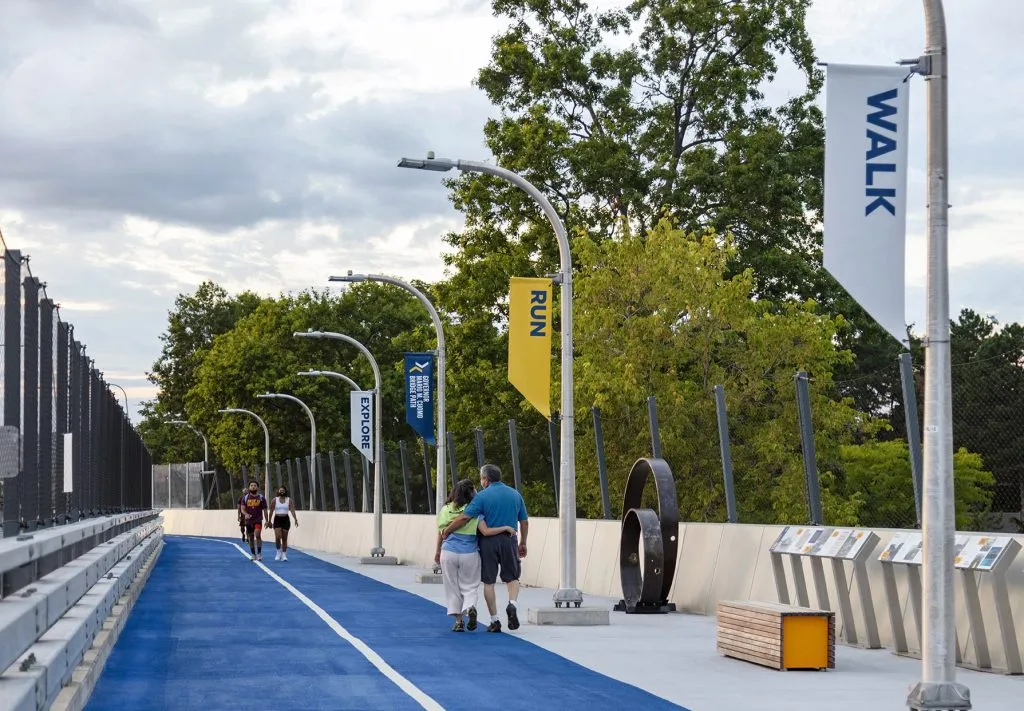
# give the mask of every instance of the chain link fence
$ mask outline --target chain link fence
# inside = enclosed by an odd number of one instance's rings
[[[639,457],[664,457],[674,472],[682,520],[771,524],[810,523],[881,528],[915,528],[920,522],[922,459],[923,370],[904,356],[901,361],[862,378],[821,385],[804,373],[772,383],[779,405],[769,418],[720,386],[664,406],[652,395],[623,406],[593,407],[575,418],[577,512],[581,517],[618,519],[628,470]],[[953,366],[954,469],[958,531],[1024,531],[1024,370],[1015,360],[997,356],[967,361]],[[557,516],[559,491],[560,422],[556,412],[551,419],[509,420],[506,427],[448,433],[447,490],[461,477],[474,480],[483,462],[496,463],[506,474],[506,482],[522,492],[532,515]],[[320,476],[312,480],[307,457],[271,464],[271,486],[285,485],[302,508],[333,511],[372,511],[374,469],[354,449],[318,455]],[[436,450],[419,440],[389,445],[385,450],[383,504],[386,513],[434,513]],[[189,507],[233,508],[249,477],[264,485],[261,466],[230,472],[223,469],[201,478],[202,498],[190,495]],[[154,468],[154,506],[183,501],[184,485],[179,483],[166,490],[166,469]]]
[[[0,237],[2,254],[0,328],[4,340],[0,352],[0,396],[3,402],[3,423],[0,427],[0,507],[4,537],[89,517],[148,507],[151,497],[149,452],[92,360],[85,356],[85,346],[74,337],[74,327],[60,318],[59,307],[49,296],[45,285],[30,272],[27,256],[7,248]]]

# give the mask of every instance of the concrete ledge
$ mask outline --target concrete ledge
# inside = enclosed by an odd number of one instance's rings
[[[417,573],[414,577],[415,582],[427,584],[442,584],[443,582],[442,575],[433,573]]]
[[[388,556],[366,556],[360,558],[360,564],[365,565],[394,566],[399,564],[398,558],[394,556]]]
[[[50,711],[83,711],[101,675],[106,662],[121,633],[131,611],[147,581],[164,545],[161,541],[126,592],[116,603],[111,613],[104,622],[102,631],[98,632],[91,648],[84,653],[82,663],[73,671],[70,683],[63,688],[52,705]]]
[[[588,607],[572,608],[567,607],[559,608],[544,608],[532,608],[528,610],[527,617],[528,624],[559,626],[605,626],[610,624],[610,611],[603,608]]]

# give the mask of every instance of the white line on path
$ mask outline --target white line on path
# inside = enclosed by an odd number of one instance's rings
[[[399,673],[363,641],[353,635],[319,606],[287,581],[282,578],[259,561],[254,561],[256,565],[309,608],[340,637],[351,645],[358,651],[385,676],[427,711],[445,711],[444,707]],[[250,559],[250,553],[233,542],[198,536],[194,538],[230,545],[246,558]]]

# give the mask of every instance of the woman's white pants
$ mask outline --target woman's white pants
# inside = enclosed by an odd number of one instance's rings
[[[481,584],[481,560],[478,552],[466,553],[456,553],[442,549],[440,560],[441,571],[447,606],[448,615],[456,615],[476,606],[479,588]]]

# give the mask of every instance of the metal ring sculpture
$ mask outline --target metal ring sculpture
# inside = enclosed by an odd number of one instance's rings
[[[623,515],[620,542],[620,576],[624,599],[615,607],[628,613],[667,612],[675,609],[667,600],[674,578],[678,548],[679,516],[674,480],[669,464],[664,459],[638,459],[631,469],[627,478],[623,500]],[[658,499],[659,512],[641,507],[643,491],[649,477],[653,478]],[[643,568],[637,552],[642,543]]]

